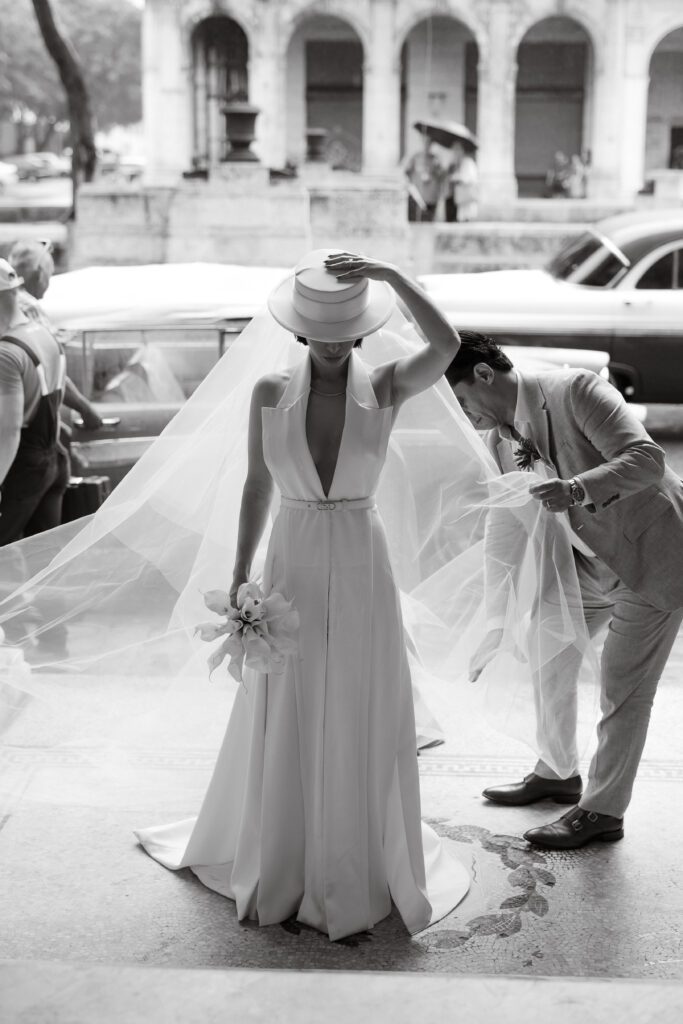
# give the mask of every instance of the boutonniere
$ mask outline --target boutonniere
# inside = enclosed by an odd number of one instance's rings
[[[529,438],[521,437],[518,445],[513,454],[516,463],[520,471],[532,470],[535,462],[541,459],[540,454]]]

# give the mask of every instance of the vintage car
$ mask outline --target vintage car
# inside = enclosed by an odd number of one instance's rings
[[[620,215],[601,221],[565,246],[544,269],[490,271],[480,273],[429,275],[420,278],[425,288],[458,327],[484,331],[505,345],[599,349],[609,353],[611,377],[628,399],[638,402],[667,403],[683,402],[683,208]]]
[[[204,264],[167,264],[136,267],[95,267],[55,276],[44,301],[44,309],[61,332],[66,349],[69,375],[83,393],[94,402],[105,423],[101,430],[87,430],[77,418],[72,419],[72,452],[74,467],[81,475],[107,475],[115,486],[179,409],[256,312],[264,306],[268,293],[288,273],[286,269]],[[608,355],[602,351],[515,349],[515,364],[535,367],[580,366],[608,376]]]

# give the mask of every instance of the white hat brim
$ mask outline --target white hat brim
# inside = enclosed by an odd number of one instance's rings
[[[369,289],[368,304],[361,314],[351,319],[334,323],[325,323],[305,317],[298,313],[293,304],[293,291],[294,275],[290,275],[268,296],[268,308],[273,317],[281,326],[297,335],[319,341],[331,343],[349,341],[368,336],[381,328],[390,317],[395,307],[395,299],[392,289],[384,282],[368,281]]]

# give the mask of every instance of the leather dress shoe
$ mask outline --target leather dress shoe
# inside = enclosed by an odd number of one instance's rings
[[[613,842],[624,838],[623,819],[586,810],[576,805],[555,822],[539,827],[531,829],[524,833],[524,838],[531,843],[553,849],[576,849],[593,842]]]
[[[563,780],[546,779],[532,772],[524,778],[522,782],[495,787],[490,787],[484,790],[482,794],[487,800],[498,804],[514,806],[527,805],[545,799],[551,799],[558,803],[571,804],[576,804],[581,796],[582,792],[582,782],[580,774]]]

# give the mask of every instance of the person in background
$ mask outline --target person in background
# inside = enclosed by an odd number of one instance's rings
[[[566,198],[569,194],[569,187],[570,163],[568,158],[563,151],[557,150],[554,155],[552,165],[548,170],[546,174],[546,181],[545,196],[551,198]]]
[[[478,208],[478,168],[471,152],[467,150],[464,143],[457,139],[451,146],[451,160],[447,173],[447,187],[445,205],[446,222],[462,222],[476,219]]]
[[[586,197],[587,187],[587,176],[585,163],[579,154],[573,154],[569,163],[569,168],[566,177],[567,194],[569,198],[580,199]]]
[[[63,496],[69,481],[68,457],[59,439],[59,408],[62,400],[65,376],[65,360],[61,347],[52,333],[34,318],[29,318],[23,310],[19,293],[23,282],[8,261],[0,258],[0,546],[60,525]]]
[[[26,317],[39,323],[52,334],[56,336],[56,331],[41,306],[40,301],[44,296],[49,286],[54,270],[54,263],[51,243],[47,241],[28,240],[16,242],[9,253],[8,261],[19,277],[23,278],[23,285],[19,291],[19,304]],[[81,416],[85,429],[96,430],[102,428],[102,419],[94,408],[67,375],[65,381],[63,404]]]
[[[442,191],[444,176],[444,168],[433,150],[433,141],[424,134],[423,141],[423,148],[412,155],[408,160],[404,168],[408,191],[408,219],[412,222],[433,222],[437,207]]]

